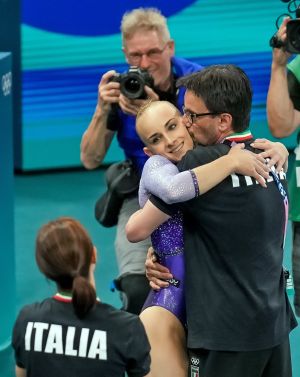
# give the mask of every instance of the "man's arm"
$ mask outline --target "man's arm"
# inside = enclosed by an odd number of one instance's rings
[[[104,158],[114,136],[114,132],[108,129],[107,128],[107,122],[109,113],[111,110],[111,104],[119,102],[120,90],[119,88],[120,84],[116,82],[109,82],[109,80],[115,73],[115,71],[109,71],[102,76],[98,89],[98,101],[94,115],[87,129],[84,133],[82,138],[80,147],[81,155],[81,160],[84,166],[88,169],[93,169],[99,166]]]
[[[267,98],[267,114],[269,127],[273,135],[279,138],[288,136],[297,129],[300,123],[300,112],[295,109],[289,95],[287,75],[287,62],[290,54],[282,48],[273,48],[273,57],[271,71],[271,78]],[[290,19],[285,19],[279,29],[277,33],[278,38],[284,43],[286,40],[286,26]]]

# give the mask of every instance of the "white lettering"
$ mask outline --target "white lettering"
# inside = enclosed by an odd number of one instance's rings
[[[75,327],[74,327],[69,326],[67,330],[66,341],[66,345],[65,354],[69,356],[77,356],[77,350],[74,349],[74,345]]]
[[[88,346],[91,330],[87,328],[77,329],[73,326],[66,327],[66,333],[64,333],[64,329],[62,325],[44,323],[42,322],[28,322],[25,334],[25,351],[31,351],[31,343],[32,337],[34,343],[33,350],[37,352],[44,352],[48,354],[56,354],[89,358],[103,360],[107,360],[107,335],[106,331],[96,330],[93,333],[90,348]],[[79,344],[74,345],[75,339],[79,339]],[[76,336],[77,331],[81,332]],[[45,346],[43,350],[43,342]]]
[[[46,353],[50,353],[63,354],[63,350],[62,331],[62,327],[63,326],[59,325],[52,324],[49,331],[46,346],[44,352]]]
[[[239,177],[235,174],[231,174],[232,183],[233,187],[240,187]]]
[[[40,322],[35,322],[34,327],[36,330],[35,335],[34,350],[38,352],[40,352],[42,351],[43,331],[49,328],[49,324],[44,323]]]
[[[105,331],[95,330],[90,347],[88,355],[89,358],[91,358],[95,359],[97,354],[99,355],[99,359],[102,360],[107,360],[107,334]]]
[[[246,185],[248,186],[253,185],[253,182],[251,177],[249,176],[245,176]]]
[[[300,187],[300,167],[296,167],[296,183],[297,187]]]
[[[295,147],[295,155],[296,161],[300,161],[300,147],[299,145],[296,149]]]
[[[26,329],[25,338],[25,349],[26,351],[30,351],[31,349],[31,337],[33,326],[33,322],[28,322]]]
[[[87,344],[89,335],[89,331],[91,331],[87,328],[83,328],[81,332],[79,347],[78,356],[82,357],[86,357],[87,353]]]

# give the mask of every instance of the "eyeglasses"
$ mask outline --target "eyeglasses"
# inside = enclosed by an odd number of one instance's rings
[[[166,48],[169,42],[168,41],[162,49],[154,48],[149,50],[149,51],[142,53],[138,52],[134,52],[127,54],[129,62],[133,65],[138,65],[144,55],[147,56],[148,59],[155,60],[159,58]]]
[[[188,109],[187,111],[183,105],[182,109],[183,111],[183,115],[187,117],[188,120],[191,124],[195,122],[198,117],[209,116],[214,116],[222,114],[219,112],[212,112],[200,113],[196,113],[190,112]]]

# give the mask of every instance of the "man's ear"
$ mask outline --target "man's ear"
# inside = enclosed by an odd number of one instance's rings
[[[174,40],[171,39],[168,43],[169,44],[169,48],[171,53],[171,56],[174,56],[175,54],[175,44]]]
[[[222,113],[219,118],[220,119],[219,124],[219,129],[221,133],[226,133],[233,130],[232,127],[232,115],[228,113]]]
[[[148,147],[144,147],[143,150],[145,154],[149,157],[153,156],[154,154]]]
[[[126,52],[126,50],[124,46],[122,46],[122,52],[123,52],[127,63],[129,64],[128,59]]]

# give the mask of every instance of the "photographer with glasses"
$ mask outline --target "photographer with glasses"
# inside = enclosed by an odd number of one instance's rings
[[[273,55],[271,73],[271,78],[268,92],[267,103],[267,111],[269,127],[274,136],[280,138],[289,136],[300,128],[300,55],[297,55],[288,65],[288,60],[291,54],[286,51],[287,31],[287,24],[291,21],[287,17],[282,23],[276,35],[277,39],[281,42],[277,47],[273,48]],[[295,294],[294,298],[295,312],[300,317],[300,157],[299,134],[298,132],[298,145],[295,151],[295,161],[291,177],[289,182],[290,204],[290,218],[293,223],[293,242],[292,259],[293,277]]]
[[[156,100],[166,100],[174,104],[178,109],[182,109],[184,89],[176,89],[175,84],[176,79],[192,72],[200,70],[201,66],[174,56],[174,41],[171,39],[166,20],[159,10],[151,8],[139,8],[126,13],[123,17],[121,24],[122,40],[123,44],[122,49],[129,65],[144,69],[151,75],[154,81],[153,87],[146,85],[144,89],[146,97]],[[135,131],[135,121],[138,110],[145,103],[145,99],[132,99],[122,93],[122,87],[120,81],[112,79],[116,76],[116,71],[108,71],[102,76],[98,89],[98,100],[95,112],[89,125],[82,138],[81,147],[81,159],[84,166],[88,169],[98,168],[103,160],[114,136],[116,133],[120,147],[124,150],[125,157],[133,162],[134,166],[140,173],[147,158],[143,151],[144,145]],[[122,293],[123,309],[133,313],[139,313],[150,289],[145,276],[144,262],[147,250],[150,245],[149,240],[134,244],[128,242],[125,232],[125,226],[130,216],[139,208],[137,193],[125,199],[119,214],[115,246],[119,271],[118,288]]]

